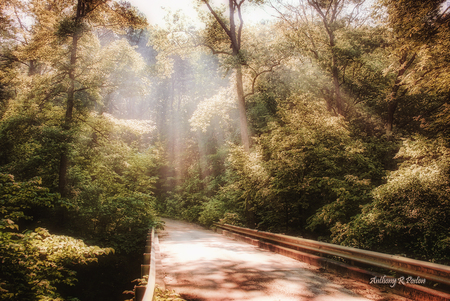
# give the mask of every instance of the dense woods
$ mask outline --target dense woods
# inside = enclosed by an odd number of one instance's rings
[[[218,221],[264,230],[301,236],[334,243],[446,264],[450,263],[450,13],[448,1],[280,0],[232,0],[221,6],[209,0],[194,0],[199,14],[190,20],[180,12],[168,13],[165,26],[150,26],[143,15],[127,2],[107,0],[16,0],[0,1],[0,300],[128,300],[121,292],[132,288],[131,280],[139,277],[139,266],[148,227],[161,225],[157,216],[169,216],[209,226]],[[257,5],[271,11],[275,16],[258,22],[246,20]]]

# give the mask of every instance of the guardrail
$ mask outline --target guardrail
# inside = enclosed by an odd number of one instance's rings
[[[214,224],[219,228],[252,238],[263,240],[262,242],[250,242],[260,246],[269,243],[299,252],[305,252],[312,257],[316,254],[333,256],[345,259],[353,264],[356,262],[361,264],[397,272],[409,276],[421,277],[426,280],[443,284],[450,287],[450,267],[448,266],[392,255],[337,245],[317,241],[261,231],[224,224]],[[324,260],[317,258],[307,261],[313,264],[324,265]],[[434,300],[450,300],[450,295],[445,293],[437,292],[442,297]],[[366,276],[375,274],[364,271]],[[329,263],[330,259],[327,259],[325,266]],[[271,247],[265,247],[273,250],[275,246]],[[341,262],[335,264],[342,266]],[[357,273],[361,273],[361,270]]]
[[[155,245],[158,244],[158,237],[153,227],[148,234],[145,248],[143,264],[141,266],[141,279],[148,275],[147,286],[135,286],[135,301],[152,301],[154,297],[155,290],[156,276],[156,256]]]

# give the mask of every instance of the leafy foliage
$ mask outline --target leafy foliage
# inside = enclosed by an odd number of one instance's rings
[[[53,207],[57,203],[58,195],[50,192],[47,188],[41,186],[42,183],[39,177],[26,182],[15,182],[13,175],[0,173],[0,188],[1,214],[2,222],[10,225],[14,225],[20,221],[32,219],[32,211],[41,208]]]
[[[353,220],[346,224],[339,223],[332,229],[334,241],[353,246],[415,256],[426,260],[432,258],[437,261],[447,261],[450,247],[448,230],[449,226],[448,214],[450,211],[448,194],[449,188],[449,149],[442,140],[433,141],[419,136],[410,139],[406,139],[396,157],[402,160],[400,167],[389,174],[387,183],[373,190],[374,201],[364,206],[361,214],[355,216]]]
[[[20,234],[9,232],[1,232],[0,241],[1,239],[0,256],[2,260],[2,265],[0,269],[0,300],[61,300],[61,296],[57,291],[57,284],[62,283],[68,285],[75,285],[76,281],[75,272],[69,268],[76,264],[86,264],[97,260],[97,257],[109,253],[112,249],[87,246],[80,240],[65,236],[52,235],[46,230],[42,228],[38,228],[34,231],[29,231],[24,234]],[[2,230],[6,227],[1,226]]]
[[[1,32],[0,69],[0,154],[1,272],[1,298],[11,300],[54,300],[75,299],[86,292],[69,289],[76,283],[76,272],[93,283],[103,280],[95,278],[96,268],[110,271],[122,277],[119,281],[126,282],[126,277],[135,277],[122,274],[144,244],[147,228],[157,222],[154,208],[158,171],[163,161],[161,147],[151,143],[151,134],[155,128],[154,123],[144,120],[122,120],[103,113],[113,98],[127,89],[138,91],[132,95],[148,94],[148,89],[142,88],[146,81],[143,77],[145,64],[141,56],[123,35],[127,28],[143,28],[146,24],[145,18],[126,2],[106,1],[10,1],[9,5],[0,4],[1,17],[8,15]],[[95,263],[98,257],[106,254],[99,263]],[[139,78],[130,85],[129,78]]]
[[[279,109],[280,121],[270,123],[267,134],[261,135],[258,148],[247,157],[236,148],[231,154],[229,159],[234,178],[228,184],[241,192],[238,197],[242,205],[252,207],[258,227],[275,231],[296,231],[308,225],[312,228],[322,225],[331,225],[340,220],[347,220],[359,210],[359,205],[370,201],[368,195],[372,187],[372,181],[379,181],[383,174],[381,165],[374,165],[366,149],[365,143],[352,137],[344,120],[329,113],[324,103],[315,101],[308,95],[291,96],[285,107]]]
[[[75,274],[71,267],[77,264],[86,264],[97,260],[97,257],[109,253],[113,249],[85,245],[83,241],[72,237],[54,235],[44,228],[37,228],[33,231],[29,230],[24,233],[19,232],[19,225],[25,220],[32,219],[37,210],[47,207],[54,207],[58,199],[58,195],[50,193],[48,189],[41,187],[41,182],[38,178],[27,182],[16,182],[12,175],[0,174],[0,218],[0,257],[2,264],[0,268],[0,300],[42,300],[57,299],[61,297],[57,290],[57,284],[62,283],[69,285],[74,285],[76,281]]]
[[[184,301],[184,299],[180,297],[181,296],[174,291],[175,290],[167,290],[169,289],[163,290],[157,286],[155,288],[155,300],[160,301],[170,301],[168,300],[175,301]]]

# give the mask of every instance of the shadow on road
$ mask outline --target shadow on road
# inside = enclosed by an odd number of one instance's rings
[[[323,277],[307,264],[267,251],[259,249],[254,246],[229,239],[195,225],[167,219],[165,230],[160,233],[162,260],[164,269],[166,286],[178,292],[186,300],[195,301],[218,300],[216,301],[237,300],[273,301],[308,300],[322,301],[341,300],[358,301],[367,299]]]

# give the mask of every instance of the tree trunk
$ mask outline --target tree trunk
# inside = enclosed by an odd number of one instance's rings
[[[340,89],[338,69],[335,63],[336,59],[333,54],[333,61],[332,72],[333,80],[335,95],[335,99],[336,111],[338,115],[344,115],[344,105],[343,100]]]
[[[250,152],[250,139],[248,131],[248,124],[245,103],[245,97],[243,85],[242,65],[243,63],[240,58],[241,40],[241,34],[243,23],[241,12],[241,5],[245,0],[240,1],[239,6],[235,0],[229,0],[229,20],[230,24],[228,29],[226,24],[212,8],[210,5],[208,0],[202,0],[206,5],[216,20],[228,36],[231,45],[232,52],[231,54],[236,61],[234,68],[236,72],[236,87],[240,125],[241,141],[247,154]],[[244,208],[248,227],[254,227],[254,214],[251,209],[252,205],[246,198]],[[239,28],[236,32],[235,13],[237,9],[240,20]]]
[[[401,85],[402,78],[407,69],[411,66],[415,59],[416,55],[415,52],[412,57],[407,61],[407,52],[402,57],[399,62],[401,67],[398,71],[395,82],[391,92],[387,99],[388,106],[387,110],[386,131],[386,135],[388,140],[391,138],[393,129],[394,117],[395,112],[397,108],[399,99],[398,92],[402,84]],[[406,94],[405,90],[403,95]]]
[[[250,148],[250,140],[248,132],[248,124],[245,103],[243,84],[243,77],[241,68],[241,64],[236,67],[236,85],[238,101],[238,107],[240,122],[240,126],[241,140],[243,145],[246,152],[249,152]]]
[[[340,1],[331,1],[325,13],[322,9],[323,9],[321,1],[310,1],[308,0],[308,4],[314,8],[321,18],[329,39],[329,45],[331,53],[331,73],[333,80],[334,94],[333,98],[335,107],[335,112],[339,115],[344,115],[344,100],[341,94],[339,79],[339,73],[337,56],[335,48],[336,45],[334,33],[336,29],[335,29],[333,24],[336,20],[339,13],[338,5]]]
[[[29,61],[28,76],[32,76],[37,74],[37,61],[35,60],[31,60]]]
[[[386,125],[386,135],[388,140],[391,138],[392,134],[392,130],[394,126],[394,116],[395,112],[397,109],[398,102],[397,95],[398,89],[401,88],[397,85],[394,85],[391,95],[389,96],[387,112]]]
[[[73,117],[73,113],[75,93],[75,72],[77,59],[78,41],[80,37],[78,33],[74,32],[72,39],[72,47],[70,57],[70,68],[68,73],[70,82],[70,85],[67,94],[67,101],[65,118],[63,128],[66,132],[70,130],[72,126]],[[60,161],[59,174],[59,191],[62,197],[67,196],[67,173],[69,162],[68,155],[69,149],[65,146],[62,152]],[[84,13],[85,5],[83,0],[78,0],[77,10],[77,14],[75,22],[76,26],[78,26]]]
[[[329,35],[331,51],[332,55],[332,73],[335,96],[336,113],[339,115],[344,115],[344,106],[343,99],[341,93],[339,79],[339,74],[337,58],[335,47],[336,43],[335,42],[335,37],[333,31],[328,31]]]
[[[66,112],[65,116],[65,120],[63,128],[66,131],[70,130],[73,118],[73,114],[75,87],[75,68],[77,51],[78,37],[77,35],[74,35],[72,45],[72,46],[69,75],[70,82],[70,86],[68,91]],[[59,192],[64,198],[67,194],[66,188],[67,184],[66,175],[67,177],[68,161],[68,150],[65,146],[61,155],[59,173]]]
[[[337,65],[338,65],[337,58],[334,47],[335,47],[334,35],[332,34],[330,37],[332,56],[332,73],[335,96],[335,101],[337,114],[340,115],[344,115],[344,101],[341,94],[339,79],[339,71]]]

